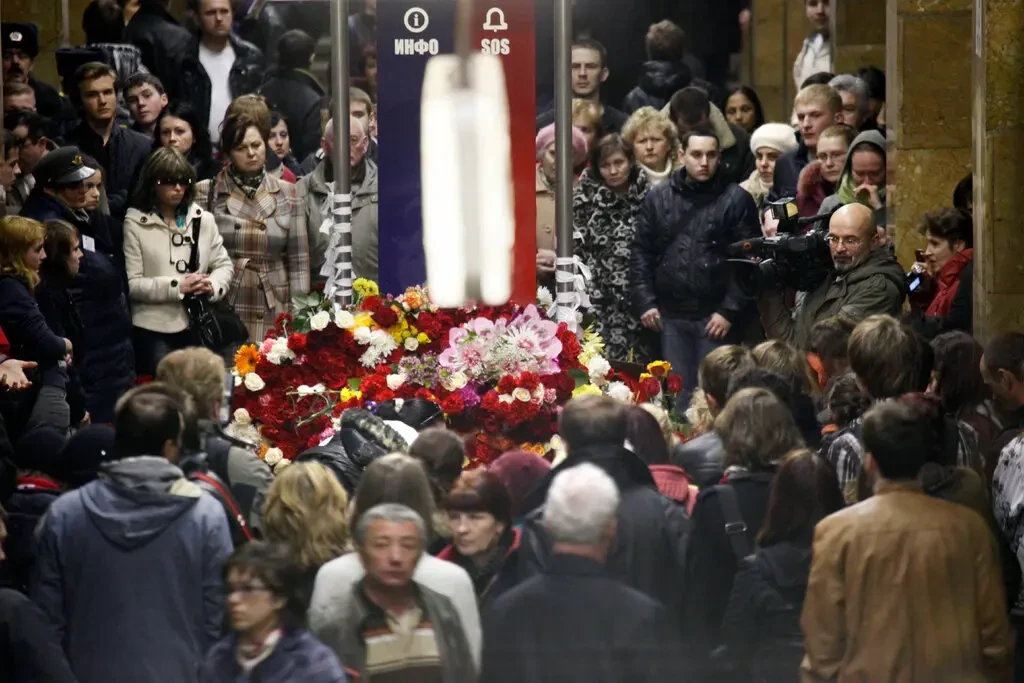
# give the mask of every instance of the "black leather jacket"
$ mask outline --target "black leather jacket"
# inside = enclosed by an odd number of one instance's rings
[[[639,316],[655,306],[665,315],[697,320],[718,312],[733,324],[750,309],[752,300],[740,290],[731,264],[727,262],[729,244],[761,235],[755,202],[751,196],[737,185],[724,182],[717,176],[706,182],[695,182],[687,177],[685,168],[681,168],[666,182],[650,191],[642,204],[636,222],[636,231],[630,258],[630,285],[635,313]]]
[[[202,126],[207,127],[212,95],[212,87],[209,76],[199,60],[199,38],[195,35],[181,58],[179,65],[180,76],[183,92],[192,103],[199,117]],[[257,47],[246,41],[232,35],[229,41],[236,57],[229,74],[229,85],[232,98],[257,92],[264,79],[265,67],[263,54]]]
[[[718,484],[724,473],[724,451],[720,437],[712,430],[688,441],[677,445],[673,449],[671,456],[672,462],[683,469],[691,478],[700,490]]]

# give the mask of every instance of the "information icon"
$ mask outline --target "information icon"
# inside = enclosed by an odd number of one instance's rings
[[[403,20],[406,28],[410,33],[419,34],[426,30],[429,25],[429,17],[426,11],[419,7],[413,7],[406,12]]]

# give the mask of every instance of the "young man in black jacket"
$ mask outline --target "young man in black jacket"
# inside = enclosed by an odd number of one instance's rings
[[[677,405],[684,410],[695,387],[700,362],[712,349],[725,343],[734,329],[739,331],[752,309],[752,299],[741,290],[728,258],[728,245],[760,234],[756,207],[751,196],[734,183],[725,182],[718,174],[720,162],[718,139],[710,128],[702,126],[693,129],[682,138],[684,166],[674,173],[669,181],[652,190],[644,200],[636,222],[636,232],[631,252],[630,283],[635,311],[644,326],[662,334],[662,355],[684,379],[685,386]]]
[[[279,68],[260,89],[270,107],[277,110],[288,121],[292,144],[292,150],[296,159],[304,159],[319,148],[321,128],[321,113],[328,108],[325,89],[310,70],[315,50],[315,42],[307,33],[298,28],[286,32],[278,42]]]
[[[815,84],[802,88],[795,98],[795,108],[800,134],[798,148],[779,157],[776,162],[774,173],[772,188],[768,196],[769,201],[796,196],[799,177],[802,170],[814,159],[819,135],[832,124],[842,123],[842,99],[838,92],[827,85]]]

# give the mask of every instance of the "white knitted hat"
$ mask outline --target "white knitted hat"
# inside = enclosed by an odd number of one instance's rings
[[[797,149],[798,145],[794,131],[790,125],[782,123],[766,123],[757,128],[751,136],[750,150],[755,154],[759,148],[766,147],[785,153]]]

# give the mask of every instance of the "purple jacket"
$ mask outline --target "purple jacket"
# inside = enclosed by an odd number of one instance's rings
[[[334,653],[305,629],[297,629],[284,634],[269,657],[256,666],[248,675],[243,674],[236,658],[237,636],[233,634],[219,641],[210,651],[203,666],[201,679],[203,683],[346,683],[346,676]]]

